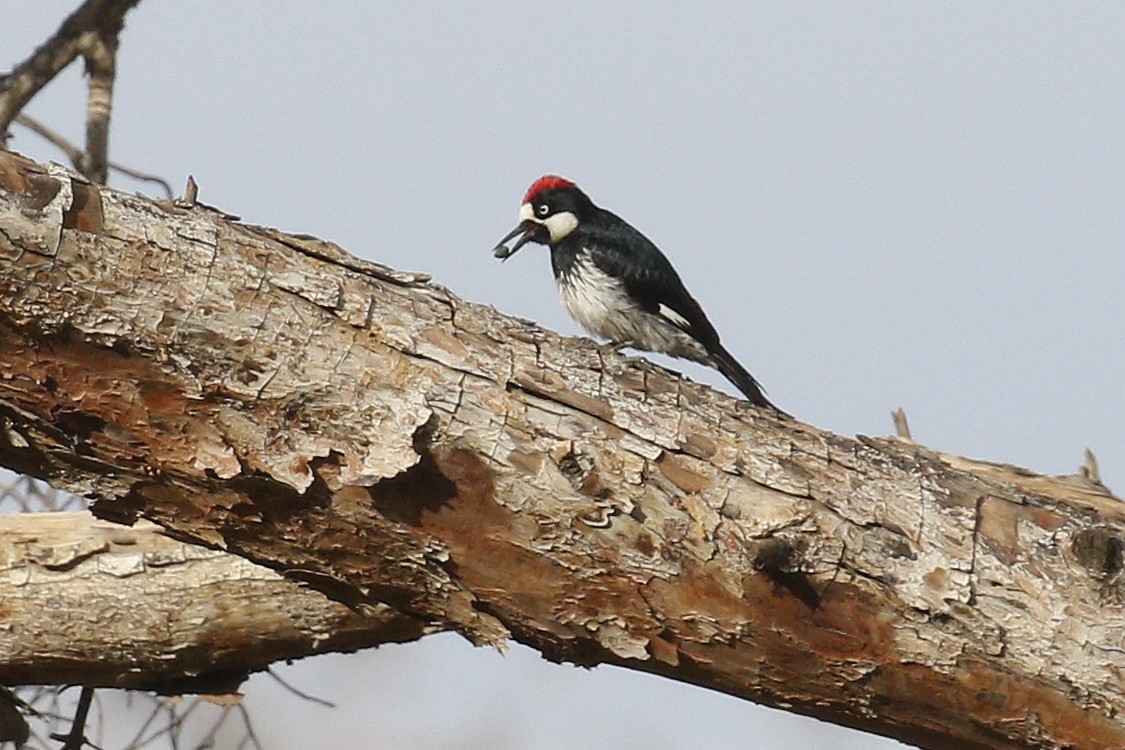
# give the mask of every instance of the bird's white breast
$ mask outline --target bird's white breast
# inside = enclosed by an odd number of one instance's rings
[[[620,333],[619,319],[634,307],[624,290],[623,284],[617,279],[600,270],[586,257],[580,257],[564,276],[559,279],[558,288],[564,307],[585,328],[596,335],[615,341],[615,333]]]
[[[580,256],[566,273],[560,277],[557,284],[562,302],[569,314],[591,333],[615,343],[627,343],[637,349],[664,352],[676,356],[699,360],[707,358],[700,344],[667,320],[646,311],[630,299],[622,282],[596,267],[588,256]]]

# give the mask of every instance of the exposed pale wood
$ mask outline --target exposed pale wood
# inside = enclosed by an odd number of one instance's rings
[[[1125,745],[1123,565],[1125,506],[1098,487],[945,455],[906,441],[843,437],[770,415],[650,365],[636,364],[460,299],[422,277],[353,258],[331,244],[236,223],[204,208],[158,203],[91,186],[63,171],[0,157],[0,439],[0,463],[99,498],[94,511],[108,518],[148,517],[178,536],[221,548],[303,579],[341,601],[383,603],[490,644],[516,637],[553,659],[629,666],[935,748],[1065,747],[1116,748]]]
[[[90,685],[155,689],[167,692],[186,691],[223,692],[235,689],[247,672],[262,669],[277,660],[332,651],[348,651],[390,641],[412,641],[425,633],[422,622],[380,605],[355,612],[316,591],[238,556],[172,540],[154,524],[141,520],[133,528],[98,520],[84,512],[23,514],[0,518],[0,684],[13,685],[34,683]]]

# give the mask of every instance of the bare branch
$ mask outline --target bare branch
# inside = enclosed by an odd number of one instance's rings
[[[174,196],[170,183],[160,176],[140,171],[126,166],[120,163],[110,160],[108,163],[109,168],[114,171],[119,172],[131,178],[142,181],[156,182],[160,186],[166,199],[171,200]]]
[[[9,126],[30,100],[80,54],[85,57],[89,84],[87,131],[87,151],[73,162],[80,171],[95,182],[104,183],[106,179],[109,119],[118,36],[123,26],[125,14],[141,0],[88,0],[64,21],[55,35],[38,47],[33,54],[0,80],[0,136],[6,141]]]
[[[457,297],[423,277],[354,258],[330,243],[239,223],[203,207],[167,206],[93,185],[61,170],[0,153],[0,418],[0,461],[96,499],[97,513],[122,519],[149,518],[177,536],[230,550],[358,609],[379,602],[487,644],[516,639],[554,660],[638,669],[933,748],[1125,747],[1125,610],[1125,504],[1087,482],[1077,486],[1013,467],[947,455],[904,440],[845,437],[772,416],[647,363],[602,355],[591,342],[565,338]]]
[[[5,602],[0,640],[0,684],[80,682],[85,685],[219,693],[235,690],[241,679],[279,659],[416,639],[428,631],[420,622],[384,606],[357,613],[296,582],[233,555],[177,542],[147,523],[128,528],[93,519],[88,512],[56,513],[0,515],[0,600]],[[239,633],[255,642],[253,649],[218,647],[213,632]],[[97,628],[81,628],[90,612],[118,612]],[[194,622],[208,622],[207,631],[194,630]],[[126,670],[110,654],[129,663]]]
[[[62,750],[82,750],[83,746],[88,743],[85,733],[85,728],[89,712],[94,696],[94,687],[82,687],[80,696],[70,730],[66,735],[52,735],[52,739],[63,741]]]
[[[121,27],[120,23],[114,28],[100,27],[89,36],[83,52],[88,80],[87,122],[85,158],[79,170],[88,178],[97,183],[106,183],[108,176],[108,155],[109,131],[118,37]]]

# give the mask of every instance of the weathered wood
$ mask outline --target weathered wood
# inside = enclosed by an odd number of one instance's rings
[[[0,463],[96,498],[95,513],[116,519],[149,518],[179,537],[221,548],[306,581],[342,602],[380,602],[488,644],[515,637],[553,659],[629,666],[935,748],[1065,747],[1114,748],[1125,745],[1123,565],[1125,506],[1096,486],[940,454],[904,440],[841,437],[763,412],[651,365],[633,363],[460,299],[422,277],[353,258],[329,243],[237,223],[209,210],[152,201],[89,185],[63,171],[3,155],[0,171]]]
[[[382,605],[356,612],[305,586],[238,556],[171,540],[154,524],[141,521],[131,528],[95,519],[85,512],[23,514],[0,517],[0,655],[0,684],[69,684],[152,689],[164,692],[232,692],[249,672],[264,669],[277,660],[335,651],[350,651],[382,643],[415,640],[427,632],[423,623]]]

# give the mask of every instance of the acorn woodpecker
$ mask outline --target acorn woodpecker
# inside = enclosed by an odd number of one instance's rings
[[[557,287],[566,310],[587,330],[612,342],[614,351],[629,347],[688,359],[716,368],[754,404],[785,414],[766,398],[759,383],[722,345],[718,334],[665,255],[646,237],[620,217],[595,205],[576,184],[554,174],[537,179],[525,193],[520,210],[520,224],[497,245],[493,255],[504,261],[529,242],[548,245]],[[506,243],[519,236],[510,249]]]

